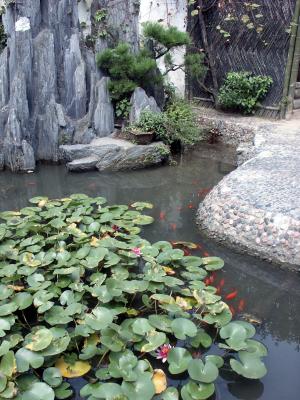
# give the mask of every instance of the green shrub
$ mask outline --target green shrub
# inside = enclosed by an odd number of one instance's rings
[[[219,100],[220,104],[223,108],[240,111],[249,114],[253,113],[261,100],[265,97],[273,82],[272,78],[268,76],[257,76],[249,72],[232,72],[228,73],[224,83],[219,92]]]
[[[143,32],[145,39],[152,42],[154,53],[155,51],[155,57],[158,58],[166,54],[171,49],[185,45],[189,45],[191,42],[191,38],[187,32],[179,31],[176,26],[165,27],[161,24],[157,22],[147,22],[143,24]]]
[[[107,49],[97,55],[97,62],[98,66],[107,72],[111,79],[109,87],[111,98],[117,101],[125,98],[131,94],[137,86],[145,86],[152,78],[152,73],[156,68],[156,61],[150,57],[147,51],[143,50],[136,54],[132,52],[129,45],[125,43],[119,43],[117,47],[113,49]]]
[[[169,105],[165,112],[161,113],[156,113],[149,111],[144,111],[141,115],[139,122],[135,126],[140,129],[147,132],[153,132],[156,134],[156,138],[169,145],[175,142],[180,142],[181,145],[191,145],[200,140],[201,136],[200,130],[197,126],[196,117],[190,105],[185,100],[177,99]]]
[[[186,101],[182,99],[177,99],[167,107],[166,112],[170,126],[174,133],[173,135],[176,140],[180,141],[182,145],[191,145],[199,141],[201,137],[201,133],[197,123],[195,114],[190,104]]]
[[[116,115],[118,118],[122,117],[126,119],[129,117],[130,112],[131,108],[131,104],[129,100],[128,99],[124,99],[119,101],[116,103]]]

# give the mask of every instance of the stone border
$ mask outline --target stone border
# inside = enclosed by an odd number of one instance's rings
[[[240,117],[229,115],[212,110],[199,110],[200,114],[199,120],[201,124],[221,130],[222,135],[220,140],[226,143],[234,144],[237,148],[238,162],[240,166],[221,181],[210,193],[199,206],[196,221],[200,229],[210,237],[240,252],[249,254],[290,269],[300,271],[300,199],[299,191],[300,173],[300,121],[285,121],[275,122],[253,117]],[[251,179],[249,185],[254,187],[253,192],[247,194],[247,179]],[[265,167],[269,177],[271,181],[263,180]],[[268,189],[265,198],[263,188],[259,187],[263,182]],[[276,172],[279,164],[279,173]]]

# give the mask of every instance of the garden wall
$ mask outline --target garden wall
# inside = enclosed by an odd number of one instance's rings
[[[187,27],[187,4],[186,0],[162,0],[158,1],[146,0],[141,0],[140,24],[147,21],[158,21],[162,22],[166,25],[173,25],[184,32]],[[185,75],[183,71],[179,70],[168,74],[171,82],[175,85],[179,93],[184,94],[185,92]],[[178,64],[182,63],[185,52],[185,49],[179,49],[174,54],[174,58]],[[142,26],[141,31],[142,33]]]
[[[209,4],[204,14],[209,44],[212,52],[219,86],[221,85],[227,72],[244,70],[263,75],[270,75],[273,79],[274,83],[263,104],[264,109],[259,113],[275,118],[278,114],[282,100],[286,68],[289,50],[291,24],[295,10],[296,0],[260,0],[245,2],[238,0],[229,1],[223,0],[211,0],[203,3]],[[189,11],[188,29],[193,37],[198,48],[203,47],[197,14],[192,17]],[[189,82],[189,90],[191,97],[201,98],[202,103],[211,104],[209,96],[200,89],[196,82]],[[208,74],[206,84],[212,86],[210,74]]]

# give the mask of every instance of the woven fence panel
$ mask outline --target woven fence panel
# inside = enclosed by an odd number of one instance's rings
[[[212,6],[204,15],[209,42],[213,53],[219,86],[221,86],[227,73],[231,71],[249,71],[261,75],[270,75],[273,79],[274,83],[263,103],[264,106],[275,108],[279,107],[282,97],[285,73],[288,55],[290,39],[289,29],[292,22],[296,4],[296,0],[254,0],[256,2],[240,0],[218,0],[214,2],[209,0]],[[197,16],[189,16],[188,28],[198,48],[202,48],[203,44]],[[196,82],[187,82],[191,97],[209,97],[199,87]],[[212,86],[210,74],[207,74],[206,85]]]

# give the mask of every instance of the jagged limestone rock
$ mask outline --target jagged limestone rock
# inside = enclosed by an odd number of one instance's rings
[[[35,160],[33,148],[31,146],[27,141],[21,139],[22,136],[21,129],[17,115],[14,109],[11,109],[6,127],[6,133],[3,146],[4,164],[8,166],[13,171],[26,171],[35,169]]]
[[[147,93],[142,88],[138,87],[139,88],[136,88],[132,96],[130,101],[131,105],[130,118],[129,116],[130,122],[130,123],[134,123],[138,121],[142,112],[146,110],[159,113],[161,111],[158,106],[154,98],[152,97],[148,97]]]
[[[96,107],[94,113],[93,121],[95,130],[98,137],[102,137],[110,135],[114,129],[114,111],[113,106],[111,102],[109,94],[108,87],[109,78],[103,77],[97,84],[95,89],[96,93],[95,98],[95,103]]]
[[[0,108],[4,107],[8,102],[9,100],[9,85],[8,78],[9,80],[8,69],[8,54],[7,49],[6,47],[0,56]]]
[[[160,142],[153,143],[149,145],[136,145],[128,141],[114,138],[97,138],[89,144],[85,145],[80,144],[76,145],[68,145],[60,146],[60,159],[67,162],[67,169],[72,172],[98,169],[100,172],[105,171],[114,171],[140,169],[155,165],[158,165],[168,160],[170,153],[169,147]]]
[[[7,6],[3,19],[4,28],[7,35],[7,47],[0,56],[0,149],[7,149],[7,152],[1,151],[4,156],[4,166],[15,171],[33,168],[32,152],[36,160],[58,161],[58,147],[62,138],[88,143],[95,136],[106,136],[113,132],[114,124],[113,110],[107,89],[107,79],[102,80],[103,74],[98,70],[95,60],[96,44],[95,49],[86,47],[84,33],[79,20],[78,1],[70,0],[15,0],[13,4]],[[93,16],[98,9],[107,8],[107,21],[111,26],[116,40],[124,40],[131,44],[134,50],[138,48],[138,8],[135,0],[114,3],[107,0],[88,0],[88,18],[92,19],[88,22],[92,28],[95,22]],[[111,38],[101,38],[106,48]]]

